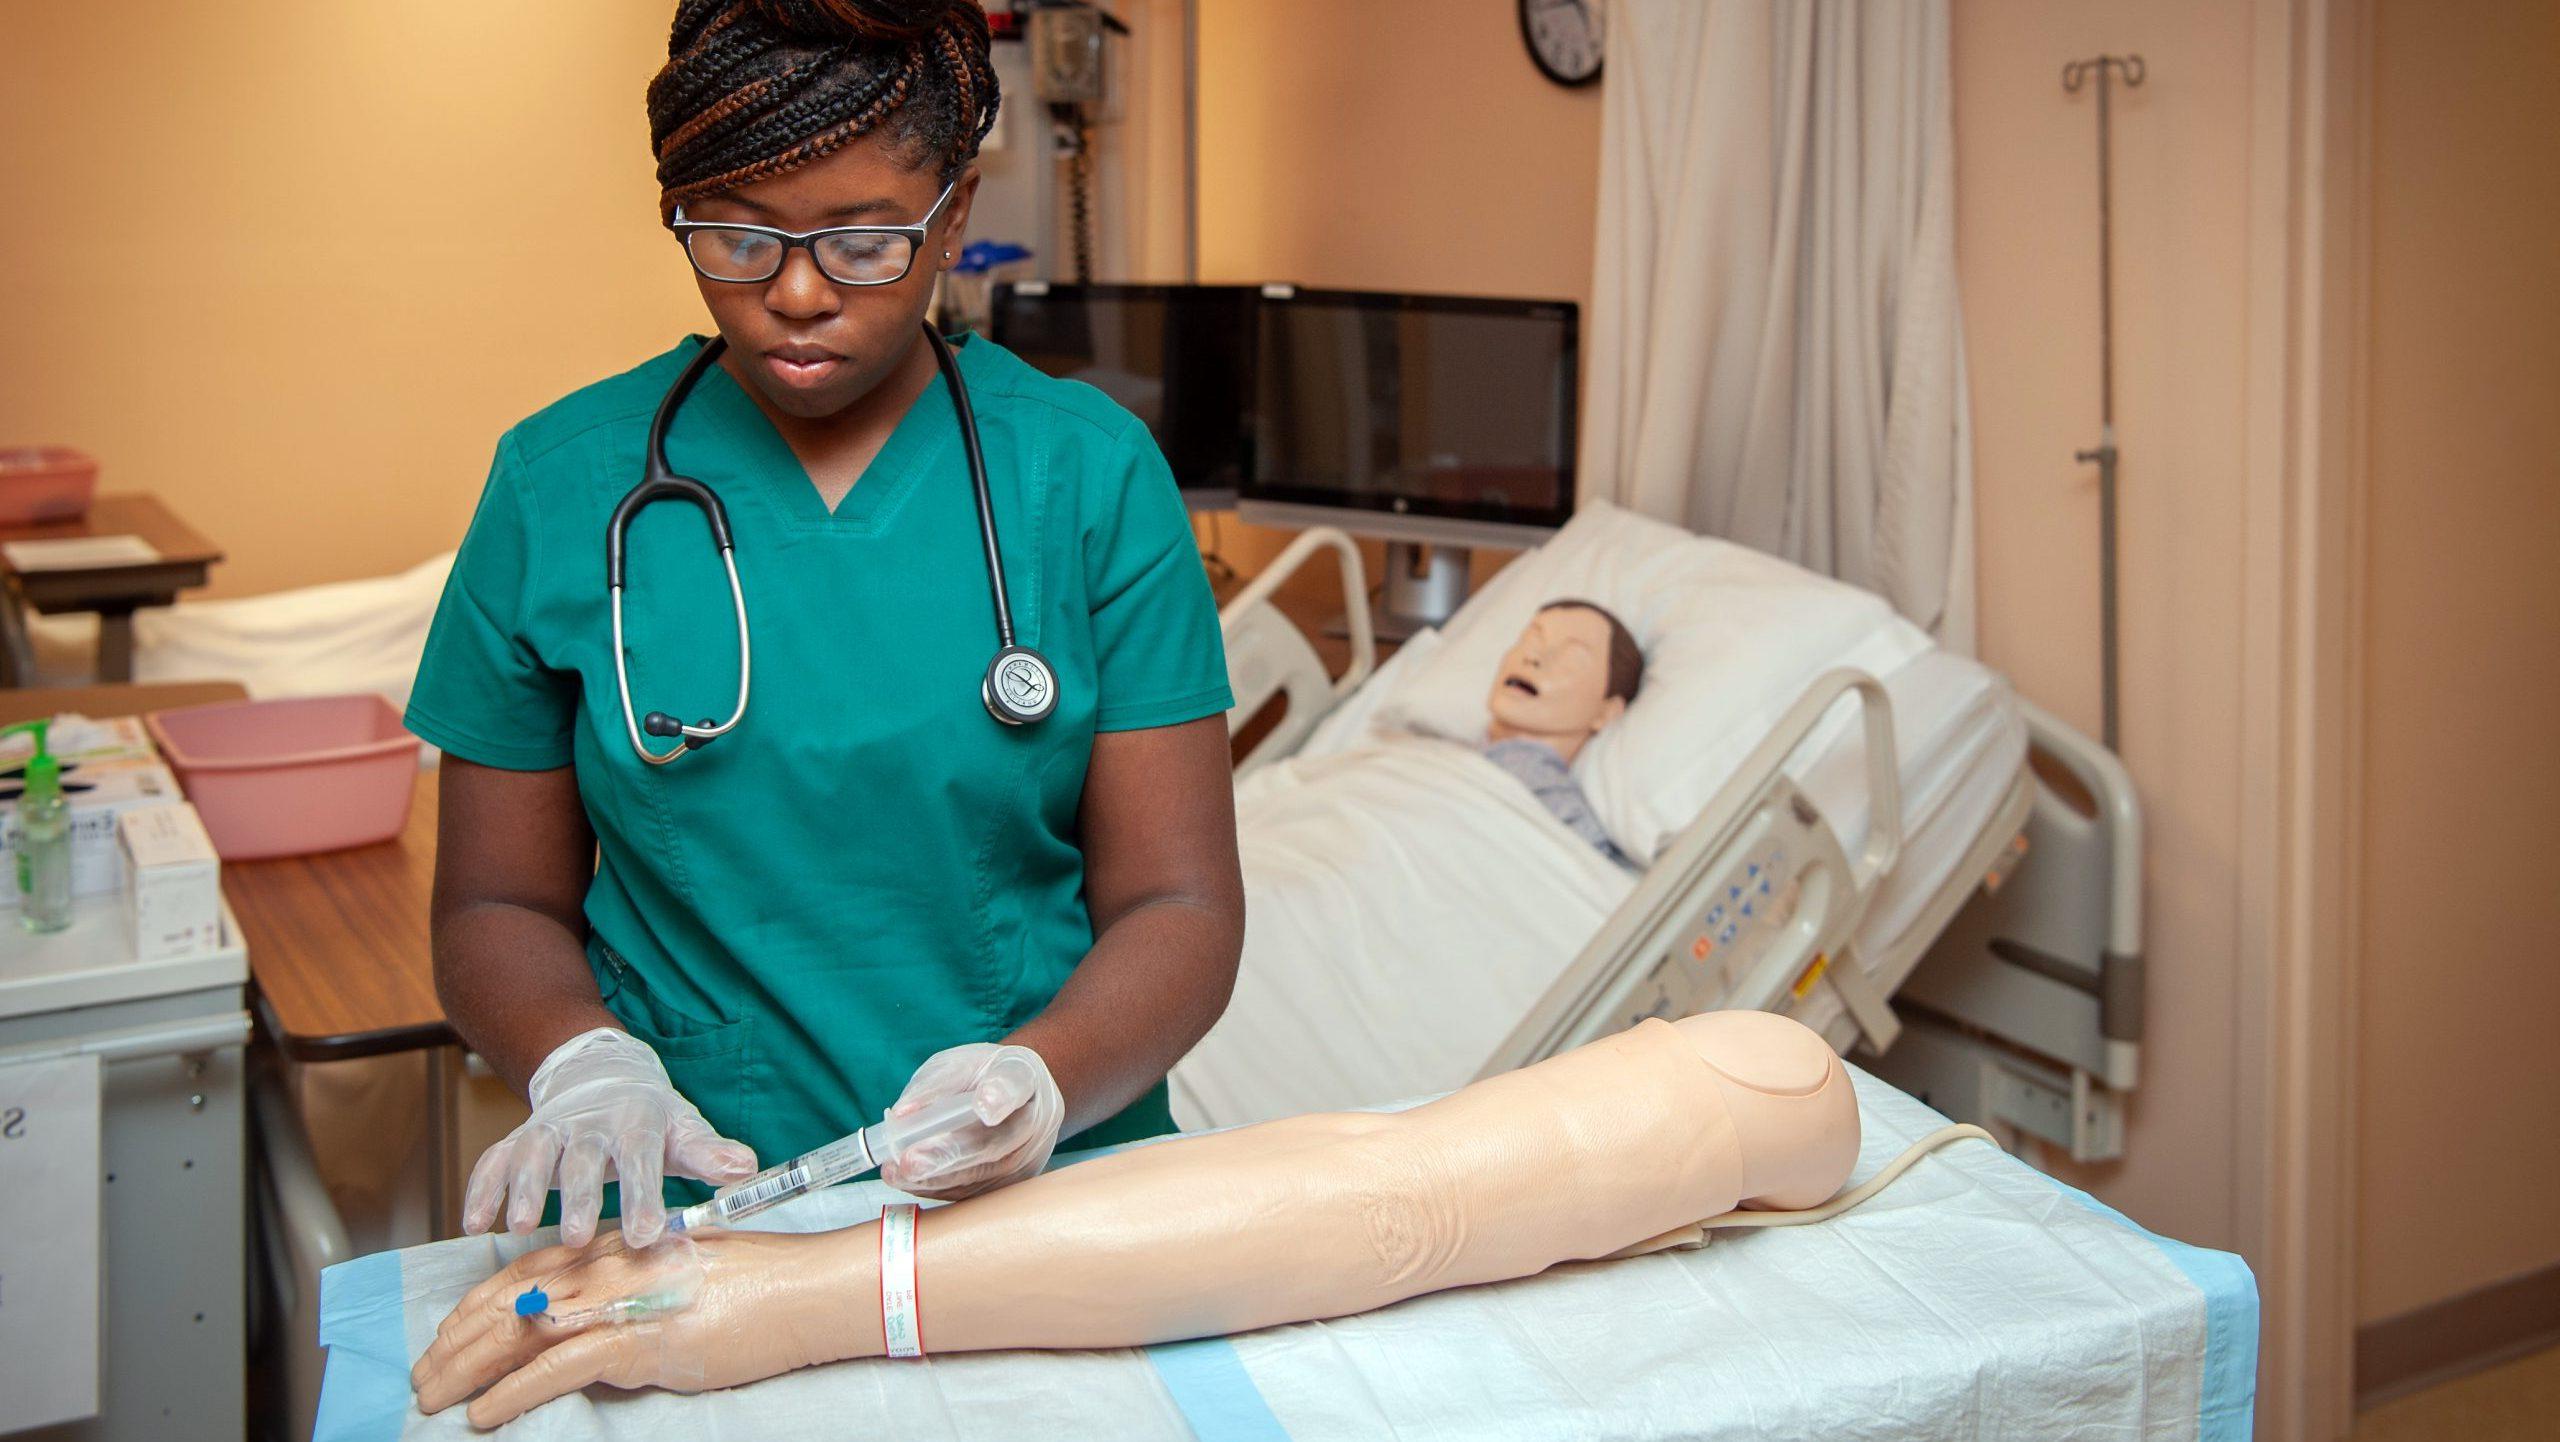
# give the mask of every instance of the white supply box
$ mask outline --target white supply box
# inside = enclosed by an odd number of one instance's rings
[[[117,819],[123,812],[140,807],[160,807],[184,799],[172,771],[148,756],[88,761],[75,766],[66,762],[62,778],[70,825],[72,889],[75,896],[113,895],[123,887],[123,867],[117,837]],[[13,786],[5,800],[0,800],[0,908],[17,908],[21,898],[15,879],[18,844],[17,796]]]
[[[123,873],[127,932],[137,961],[153,962],[177,959],[218,948],[223,942],[218,856],[192,804],[180,803],[123,810],[115,820]]]

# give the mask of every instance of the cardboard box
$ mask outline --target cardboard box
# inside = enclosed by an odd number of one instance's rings
[[[176,960],[220,947],[222,940],[219,858],[192,804],[180,803],[128,809],[117,815],[117,838],[124,870],[125,911],[129,937],[136,959],[146,961]]]
[[[123,812],[142,807],[159,807],[182,801],[183,794],[170,770],[153,759],[129,758],[66,765],[62,776],[70,827],[72,889],[75,896],[113,895],[124,883],[124,870],[117,838],[117,819]],[[0,800],[0,878],[14,878],[17,860],[18,830],[16,788],[13,783],[5,800]],[[21,899],[14,879],[0,885],[0,910],[17,908]]]

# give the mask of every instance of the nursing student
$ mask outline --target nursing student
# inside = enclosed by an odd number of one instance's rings
[[[714,329],[552,403],[506,433],[431,629],[406,722],[445,752],[433,936],[439,995],[465,1040],[530,1101],[531,1119],[479,1159],[463,1199],[466,1230],[533,1229],[556,1189],[564,1240],[591,1238],[616,1180],[623,1237],[643,1246],[663,1231],[665,1209],[881,1118],[966,1092],[976,1119],[887,1163],[885,1180],[919,1196],[956,1199],[1036,1174],[1063,1139],[1099,1144],[1172,1130],[1163,1077],[1224,1009],[1240,954],[1243,910],[1223,713],[1231,705],[1216,616],[1175,483],[1145,428],[1094,390],[1045,377],[982,337],[928,335],[927,301],[961,246],[978,180],[971,164],[999,104],[984,13],[970,0],[681,0],[647,105],[671,265],[690,262]],[[616,522],[617,507],[652,470],[651,422],[666,407],[662,466],[670,481]],[[577,236],[552,256],[564,290],[580,286]],[[607,535],[619,536],[618,621]]]

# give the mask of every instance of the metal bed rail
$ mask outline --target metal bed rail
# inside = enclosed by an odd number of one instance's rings
[[[2123,1154],[2124,1095],[2139,1083],[2145,987],[2141,914],[2143,827],[2132,780],[2114,754],[2042,709],[2022,701],[2036,780],[2020,849],[1993,872],[1930,948],[1898,994],[1912,1026],[1902,1046],[1875,1061],[1876,1073],[1953,1116],[2009,1126],[2063,1148],[2077,1161],[2104,1161]]]
[[[1370,678],[1376,668],[1376,647],[1363,561],[1352,538],[1334,527],[1316,527],[1303,532],[1221,609],[1220,620],[1235,704],[1227,714],[1231,738],[1259,717],[1277,698],[1285,707],[1280,719],[1233,768],[1237,777],[1296,752],[1323,717]],[[1338,563],[1351,651],[1350,664],[1339,678],[1331,676],[1302,631],[1271,601],[1276,591],[1321,551],[1332,551]]]

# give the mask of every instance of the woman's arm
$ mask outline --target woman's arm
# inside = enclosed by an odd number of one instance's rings
[[[586,959],[583,898],[594,873],[594,841],[571,768],[524,772],[478,765],[447,753],[441,764],[437,858],[431,913],[432,948],[438,997],[457,1031],[521,1095],[540,1063],[563,1041],[596,1028],[620,1025],[604,1006]]]
[[[581,1243],[594,1232],[608,1175],[622,1182],[621,1229],[638,1246],[655,1240],[664,1221],[660,1179],[669,1173],[722,1184],[753,1173],[753,1152],[721,1136],[674,1088],[658,1058],[605,1008],[585,955],[584,893],[594,874],[594,843],[571,767],[523,773],[478,765],[447,754],[440,782],[438,861],[431,915],[438,994],[457,1030],[533,1107],[528,1120],[482,1154],[465,1189],[462,1223],[467,1232],[486,1231],[500,1222],[521,1233],[537,1225],[549,1192],[560,1191],[562,1236]]]
[[[1222,1015],[1233,987],[1242,947],[1244,903],[1236,840],[1231,767],[1223,717],[1208,717],[1175,726],[1099,734],[1094,740],[1080,816],[1094,944],[1047,1008],[1006,1040],[1038,1051],[1065,1096],[1067,1136],[1111,1117],[1154,1086]]]

